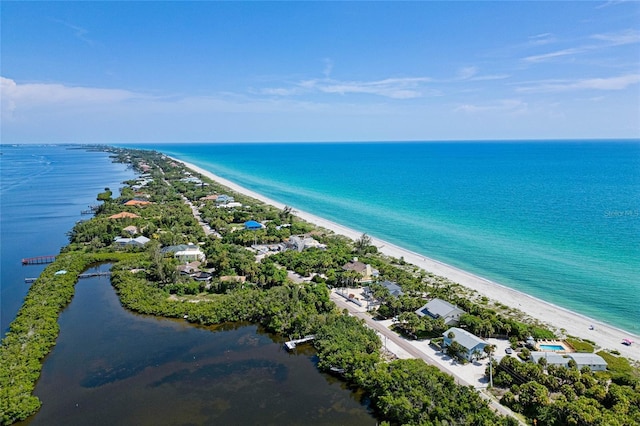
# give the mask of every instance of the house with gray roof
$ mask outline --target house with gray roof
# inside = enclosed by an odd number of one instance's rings
[[[397,284],[397,283],[386,280],[383,282],[379,284],[386,288],[393,297],[398,297],[404,294],[401,287]]]
[[[605,371],[607,368],[607,362],[603,358],[596,354],[592,353],[576,353],[569,353],[568,356],[576,362],[578,370],[585,366],[590,368],[592,372],[593,371]]]
[[[419,317],[427,316],[434,319],[443,318],[446,325],[454,325],[458,323],[461,315],[465,313],[465,311],[450,303],[440,299],[436,298],[430,301],[415,312]]]
[[[530,360],[537,364],[541,358],[545,359],[547,365],[552,365],[568,367],[568,363],[570,359],[567,355],[560,353],[548,351],[530,351]]]
[[[464,350],[457,355],[470,361],[475,357],[475,352],[484,353],[484,349],[488,344],[486,341],[465,330],[456,327],[452,327],[443,333],[443,349],[449,347],[453,342],[457,342]],[[452,337],[448,336],[452,333]]]
[[[591,353],[568,353],[564,354],[547,351],[532,351],[530,354],[530,360],[536,363],[538,363],[541,358],[545,358],[547,365],[554,365],[567,367],[570,360],[575,361],[578,369],[585,367],[589,367],[593,371],[605,371],[607,368],[607,364],[605,360],[597,354]]]
[[[138,247],[142,247],[146,245],[150,240],[150,239],[144,236],[138,236],[140,237],[132,238],[116,237],[114,241],[115,244],[122,247],[131,246]]]

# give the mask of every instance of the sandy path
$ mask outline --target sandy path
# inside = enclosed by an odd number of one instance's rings
[[[372,243],[377,246],[382,253],[396,258],[400,258],[427,271],[447,278],[505,305],[513,307],[538,320],[558,329],[564,329],[568,335],[576,336],[594,341],[600,348],[618,350],[623,356],[640,361],[640,337],[590,318],[549,303],[454,267],[397,246],[380,239],[372,238]],[[285,205],[243,187],[192,164],[173,158],[187,167],[237,192],[282,209]],[[357,240],[363,233],[303,211],[291,206],[297,216],[306,221],[350,238]],[[621,343],[626,337],[636,341],[632,346],[626,346]],[[596,329],[590,330],[591,324]]]

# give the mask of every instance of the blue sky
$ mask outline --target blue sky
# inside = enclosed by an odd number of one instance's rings
[[[640,3],[623,1],[577,2],[26,2],[1,1],[1,137],[3,143],[98,142],[333,141],[603,138],[640,138]]]

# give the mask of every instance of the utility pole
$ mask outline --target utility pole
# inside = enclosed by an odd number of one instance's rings
[[[489,351],[490,365],[490,385],[491,389],[493,387],[492,372],[492,353],[493,351],[491,347]]]

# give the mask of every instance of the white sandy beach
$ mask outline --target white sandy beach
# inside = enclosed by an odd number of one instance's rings
[[[564,329],[566,334],[583,338],[593,341],[601,348],[619,351],[623,356],[640,361],[640,337],[619,329],[528,295],[443,263],[372,237],[372,241],[382,253],[396,258],[400,258],[427,271],[444,277],[463,286],[476,291],[480,294],[505,305],[513,307],[540,321],[558,329]],[[237,192],[282,209],[285,205],[243,187],[192,164],[173,158],[187,167]],[[295,215],[308,222],[353,239],[359,238],[363,232],[352,229],[303,211],[298,210],[295,206],[291,206],[295,211]],[[636,342],[630,346],[624,346],[621,341],[628,337]],[[594,329],[589,329],[592,324]]]

